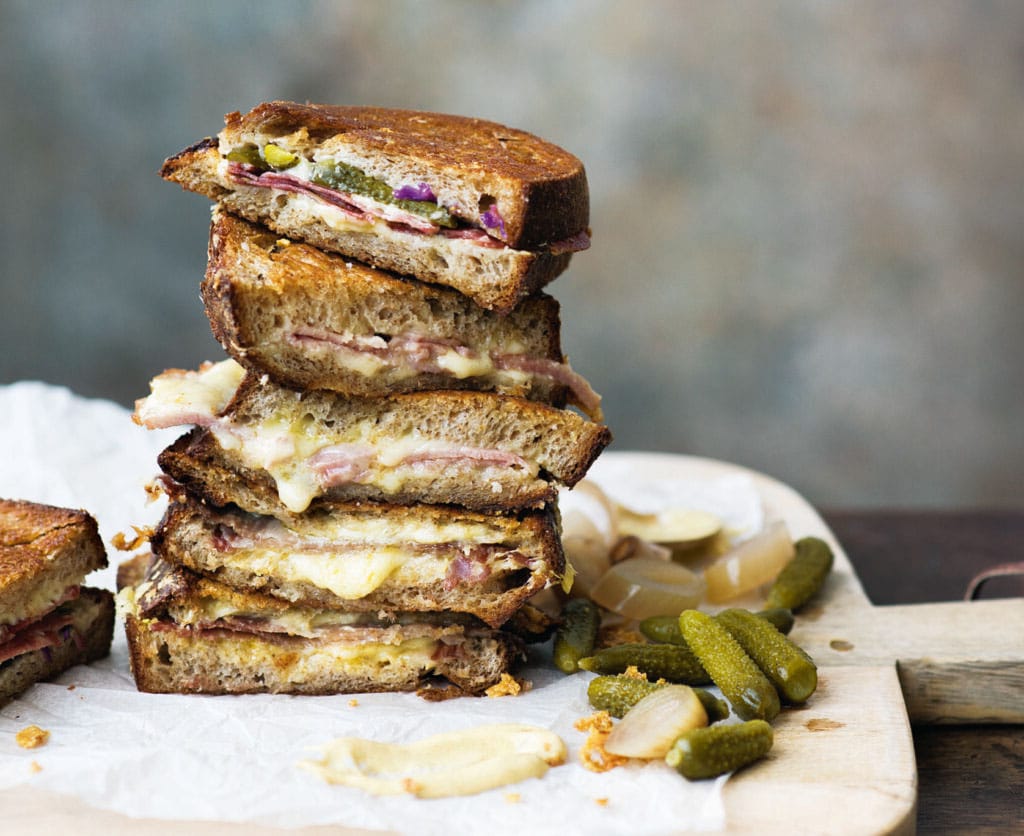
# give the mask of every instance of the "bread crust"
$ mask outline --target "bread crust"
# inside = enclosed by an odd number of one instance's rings
[[[78,598],[66,604],[74,618],[73,624],[81,645],[70,632],[57,645],[19,655],[0,665],[0,706],[27,689],[36,682],[49,680],[77,664],[87,664],[105,657],[109,654],[113,631],[115,608],[112,594],[106,590],[83,587]]]
[[[482,309],[455,291],[402,278],[323,251],[304,243],[290,243],[263,227],[215,209],[210,231],[207,271],[200,290],[213,334],[237,362],[294,388],[320,388],[358,395],[437,389],[473,389],[517,395],[561,406],[566,403],[566,387],[549,378],[534,374],[524,380],[495,373],[460,378],[443,372],[419,371],[412,375],[404,366],[377,368],[371,376],[354,370],[349,355],[325,343],[320,349],[292,339],[295,329],[317,329],[357,339],[413,337],[464,346],[486,357],[491,351],[561,363],[559,303],[542,292],[526,298],[507,317]]]
[[[569,237],[587,228],[589,221],[589,194],[583,162],[567,151],[530,133],[486,120],[447,114],[383,108],[274,101],[260,104],[244,115],[237,112],[226,115],[222,137],[233,144],[255,136],[280,137],[304,131],[310,145],[329,145],[336,157],[344,154],[375,176],[393,172],[401,182],[390,182],[394,186],[427,182],[438,192],[438,179],[451,180],[462,186],[457,203],[460,215],[477,224],[487,197],[497,199],[505,229],[494,230],[495,235],[518,249],[533,249]],[[374,168],[377,160],[387,160],[387,168]]]
[[[59,587],[57,593],[80,583],[87,573],[107,566],[106,553],[94,518],[85,511],[57,507],[28,501],[0,499],[0,597],[4,601],[0,611],[0,623],[10,624],[37,615],[50,605],[49,601],[37,600],[40,586]]]
[[[297,606],[354,612],[431,612],[450,611],[471,613],[492,627],[500,627],[527,599],[563,576],[565,563],[560,541],[557,515],[553,509],[525,512],[516,517],[478,514],[451,507],[421,506],[410,507],[373,504],[338,504],[325,511],[290,516],[284,528],[296,536],[296,545],[263,546],[258,542],[238,548],[242,557],[253,549],[276,548],[281,560],[288,561],[289,548],[301,548],[302,539],[317,541],[316,551],[327,560],[345,561],[347,547],[361,549],[359,539],[338,542],[332,556],[330,542],[324,542],[325,525],[375,525],[388,532],[390,546],[408,548],[411,573],[396,572],[370,593],[358,598],[344,598],[317,584],[265,571],[258,573],[237,564],[220,544],[226,530],[232,534],[265,530],[268,520],[233,508],[215,509],[187,497],[170,504],[150,543],[155,553],[163,559],[244,592],[265,594]],[[472,555],[472,544],[455,543],[417,546],[417,530],[433,524],[489,528],[488,542],[519,555],[512,567],[490,571],[486,577],[461,577],[451,569],[452,561]],[[437,561],[444,561],[445,574],[437,578]],[[417,562],[422,566],[426,579],[418,577]]]

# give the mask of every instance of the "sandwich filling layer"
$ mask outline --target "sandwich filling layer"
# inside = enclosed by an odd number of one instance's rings
[[[76,585],[65,591],[49,609],[37,616],[24,619],[12,625],[0,626],[0,664],[25,653],[57,646],[70,639],[81,647],[81,639],[72,625],[74,616],[68,603],[78,598],[80,593],[80,587]]]
[[[274,480],[280,500],[290,512],[303,512],[313,499],[334,487],[353,483],[371,485],[387,493],[398,492],[406,480],[464,468],[501,489],[500,480],[513,471],[524,480],[536,479],[541,465],[509,451],[423,437],[416,429],[400,437],[381,436],[373,420],[357,422],[342,435],[334,435],[300,411],[293,415],[279,414],[241,424],[228,415],[220,415],[217,407],[230,401],[244,372],[232,359],[191,372],[175,370],[153,380],[151,396],[138,401],[134,420],[151,429],[192,424],[208,428],[223,449],[234,452],[246,467],[265,470]]]
[[[221,144],[220,178],[237,185],[270,189],[293,194],[293,199],[309,201],[308,209],[335,230],[372,233],[378,225],[384,225],[396,231],[417,235],[438,235],[464,241],[468,246],[503,249],[508,246],[492,233],[504,233],[504,222],[496,202],[480,215],[481,226],[469,225],[448,208],[440,205],[430,185],[425,183],[407,184],[394,188],[355,167],[331,158],[307,159],[274,143],[248,143],[230,148]],[[589,235],[582,231],[568,239],[550,244],[548,248],[553,254],[581,251],[590,247]]]
[[[492,378],[500,385],[514,386],[534,377],[547,379],[567,387],[572,394],[574,403],[594,420],[601,420],[600,398],[587,381],[566,363],[513,351],[495,351],[479,350],[460,344],[456,341],[409,334],[384,337],[380,335],[359,335],[309,326],[298,326],[288,332],[286,338],[289,343],[306,349],[333,353],[336,360],[347,368],[366,377],[373,377],[384,369],[399,370],[405,376],[429,373],[446,375],[456,379],[477,378]]]

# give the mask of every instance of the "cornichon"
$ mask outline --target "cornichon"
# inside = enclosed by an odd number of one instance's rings
[[[726,609],[714,617],[733,637],[773,684],[778,692],[790,703],[803,703],[813,694],[817,684],[816,667],[807,654],[770,624],[747,611],[739,609]]]
[[[265,170],[269,167],[267,163],[261,156],[258,147],[251,144],[247,144],[231,150],[226,156],[229,161],[246,164]]]
[[[771,749],[773,742],[773,732],[771,726],[763,720],[756,719],[737,724],[719,724],[687,731],[677,739],[665,757],[665,762],[690,780],[711,778],[737,769],[764,757]]]
[[[368,175],[358,168],[338,161],[321,162],[316,165],[311,179],[317,184],[359,195],[368,196],[381,203],[392,205],[422,217],[439,226],[453,228],[457,226],[456,219],[443,207],[432,201],[419,201],[395,198],[393,188],[383,181]]]
[[[579,660],[588,656],[593,652],[600,624],[600,612],[596,604],[588,599],[576,598],[569,601],[563,609],[562,622],[556,632],[553,648],[553,658],[555,666],[566,674],[577,672]]]
[[[822,586],[833,565],[833,553],[827,543],[816,537],[805,537],[795,542],[795,555],[779,574],[768,592],[767,607],[781,607],[796,611],[810,600]]]
[[[685,645],[631,643],[605,648],[579,661],[579,668],[601,674],[622,674],[629,666],[634,666],[651,680],[664,679],[670,682],[692,685],[708,684],[711,680],[693,652]]]
[[[678,616],[652,616],[640,622],[639,627],[641,633],[651,641],[664,643],[681,644],[685,643],[680,630]],[[771,623],[782,633],[788,634],[794,625],[794,618],[792,612],[783,608],[771,608],[754,613],[759,617]]]
[[[697,610],[685,610],[679,618],[681,632],[693,653],[729,702],[736,714],[743,720],[758,719],[773,720],[780,710],[779,696],[772,684],[729,632],[711,616]]]
[[[669,683],[651,682],[642,677],[619,674],[598,676],[589,683],[587,692],[589,701],[594,709],[607,711],[613,717],[620,718],[641,699]]]
[[[670,683],[664,682],[650,682],[646,678],[621,674],[595,677],[588,686],[588,699],[594,709],[607,711],[612,717],[621,718],[634,705],[649,694]],[[707,715],[709,724],[725,719],[729,714],[729,708],[726,702],[718,698],[708,691],[701,688],[692,688],[694,693],[702,704]]]

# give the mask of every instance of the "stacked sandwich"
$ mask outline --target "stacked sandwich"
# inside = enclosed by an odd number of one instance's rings
[[[49,679],[76,665],[101,659],[109,653],[114,624],[114,602],[111,592],[81,585],[87,574],[107,566],[107,556],[94,518],[85,512],[24,501],[0,499],[0,707],[36,682]]]
[[[134,417],[147,427],[195,426],[158,457],[171,504],[151,541],[153,553],[125,569],[126,623],[134,677],[148,691],[325,693],[415,689],[440,676],[464,692],[476,693],[498,681],[522,653],[527,599],[566,575],[555,502],[558,485],[575,485],[611,437],[600,421],[599,399],[561,356],[558,304],[538,289],[565,269],[573,251],[587,246],[588,199],[584,170],[577,158],[531,135],[479,120],[415,112],[275,103],[227,117],[225,130],[166,161],[162,176],[215,200],[203,297],[213,331],[231,358],[195,371],[171,370],[156,378]]]

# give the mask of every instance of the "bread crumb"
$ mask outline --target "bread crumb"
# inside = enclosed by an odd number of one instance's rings
[[[620,625],[611,625],[600,628],[595,645],[596,650],[623,644],[647,643],[647,638],[635,630]]]
[[[505,793],[504,799],[509,803],[518,803],[521,801],[521,797],[520,793],[515,792]]]
[[[516,696],[525,691],[529,691],[532,686],[531,682],[524,680],[519,680],[507,673],[502,673],[501,678],[499,682],[486,689],[485,694],[489,697]]]
[[[124,532],[118,532],[114,534],[111,540],[111,544],[119,551],[133,551],[139,548],[148,542],[154,534],[154,528],[145,526],[135,526],[131,526],[135,533],[134,537],[130,541],[126,536]]]
[[[351,707],[356,707],[360,704],[359,703],[357,699],[353,698],[348,701],[348,705]]]
[[[623,675],[629,678],[647,680],[646,674],[639,671],[639,669],[634,665],[629,665],[624,672]]]
[[[31,773],[35,774],[41,772],[43,768],[37,761],[33,760],[30,764],[29,768]]]
[[[609,799],[606,797],[600,797],[595,799],[595,803],[603,807],[607,807],[609,803]]]
[[[19,746],[26,749],[31,749],[41,747],[47,743],[49,738],[49,731],[43,729],[36,725],[30,725],[19,731],[16,735],[16,741]]]
[[[612,719],[607,711],[601,711],[576,721],[573,727],[582,732],[588,732],[588,736],[580,752],[580,760],[584,767],[595,772],[605,772],[627,763],[629,759],[625,757],[614,755],[605,750],[604,745],[613,727]]]
[[[70,684],[72,685],[67,686],[67,690],[70,691],[74,691],[77,686],[74,684]]]

